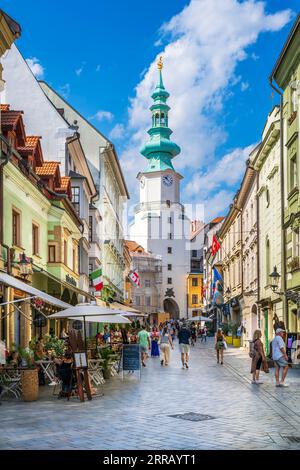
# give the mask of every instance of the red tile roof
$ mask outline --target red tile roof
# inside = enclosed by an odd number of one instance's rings
[[[221,217],[217,217],[210,222],[210,223],[217,224],[224,220],[226,218],[222,216]]]
[[[41,138],[42,137],[36,136],[28,136],[26,137],[25,146],[23,147],[18,147],[18,150],[22,152],[23,151],[34,151],[39,142]]]
[[[3,129],[6,130],[14,129],[23,113],[23,111],[7,110],[1,112],[1,124]]]
[[[62,187],[58,188],[64,191],[66,191],[67,190],[70,183],[71,178],[69,177],[64,177],[66,176],[62,177],[61,178],[61,186]]]
[[[8,104],[0,104],[0,111],[9,111],[10,107],[10,105]]]
[[[59,162],[47,161],[48,162],[44,162],[42,166],[38,167],[36,167],[36,174],[40,176],[54,176],[60,163]]]
[[[136,252],[138,249],[143,251],[141,252],[144,252],[145,251],[143,247],[137,243],[138,242],[128,240],[124,240],[124,242],[129,250],[129,251],[134,252]]]

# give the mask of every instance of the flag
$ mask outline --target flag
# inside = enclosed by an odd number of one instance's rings
[[[96,291],[101,291],[103,287],[102,270],[101,268],[100,268],[95,271],[89,274],[92,281],[94,287]]]
[[[213,267],[213,280],[211,284],[211,298],[213,298],[216,291],[217,282],[219,282],[221,284],[223,284],[223,279],[221,275],[216,267]]]
[[[220,248],[221,247],[219,242],[215,234],[213,236],[211,249],[213,257],[214,256],[215,256],[218,251]]]
[[[131,271],[128,276],[132,283],[138,286],[139,287],[140,287],[140,283],[139,276],[137,272],[138,271]]]
[[[223,279],[220,273],[216,267],[213,267],[214,281],[215,286],[216,284],[217,283],[215,282],[220,281],[221,284],[223,284]]]

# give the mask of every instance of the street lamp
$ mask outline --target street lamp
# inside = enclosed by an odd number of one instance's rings
[[[276,292],[279,286],[280,275],[277,270],[277,268],[275,265],[274,268],[273,272],[269,275],[270,281],[270,286],[273,292]]]
[[[20,275],[25,279],[28,275],[32,273],[32,264],[26,257],[24,251],[23,254],[22,253],[21,258],[19,263],[20,271]]]

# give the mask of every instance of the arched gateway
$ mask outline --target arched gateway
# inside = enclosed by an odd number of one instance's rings
[[[170,314],[170,318],[179,319],[180,317],[180,312],[179,307],[175,300],[170,298],[168,298],[164,300],[163,308],[164,306],[164,312],[168,313]]]

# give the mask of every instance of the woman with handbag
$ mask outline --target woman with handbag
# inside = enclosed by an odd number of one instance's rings
[[[217,355],[217,362],[218,364],[221,357],[221,365],[223,365],[224,355],[224,351],[226,347],[225,338],[223,334],[222,329],[219,328],[215,336],[215,348]]]
[[[261,340],[262,334],[261,330],[255,330],[253,337],[253,343],[252,349],[249,354],[252,359],[251,366],[252,380],[252,384],[262,384],[263,382],[259,380],[259,378],[261,367],[265,374],[269,372],[267,361],[264,350],[263,344]]]

